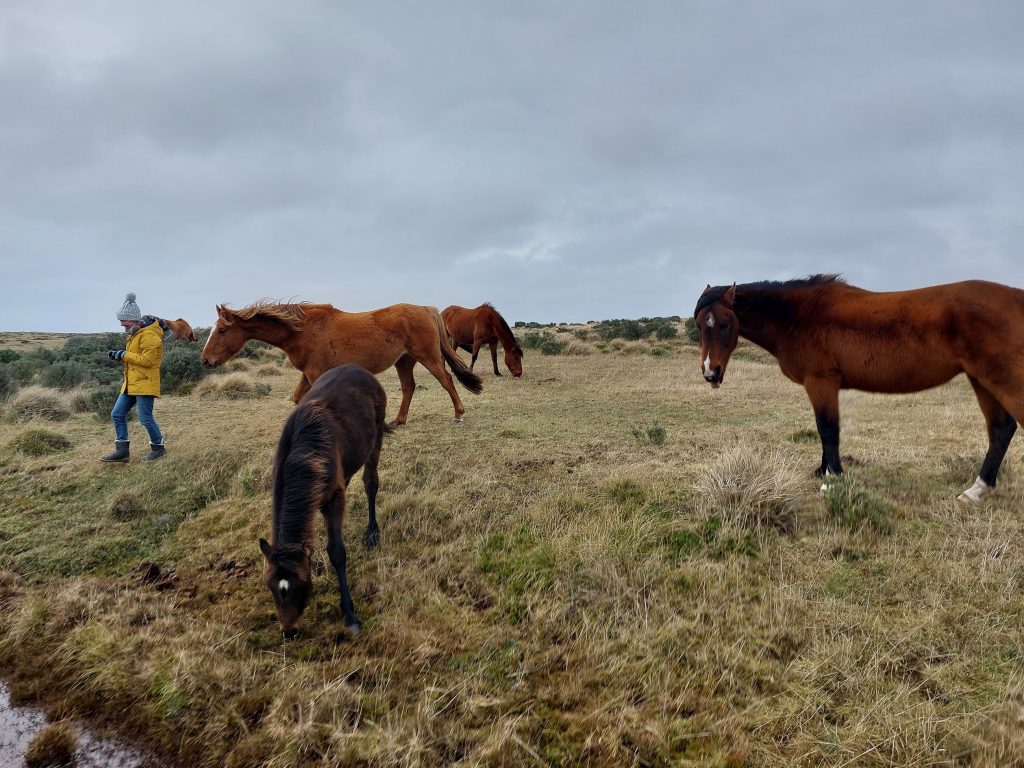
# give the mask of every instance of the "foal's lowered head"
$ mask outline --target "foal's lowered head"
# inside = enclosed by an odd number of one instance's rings
[[[312,549],[310,545],[295,545],[279,548],[273,546],[264,539],[260,539],[259,544],[265,558],[264,583],[272,594],[283,636],[288,640],[298,636],[300,621],[312,591],[310,558]]]
[[[739,335],[739,323],[734,311],[736,288],[735,282],[732,286],[707,286],[697,303],[694,313],[695,324],[699,334],[702,373],[705,379],[714,388],[718,388],[724,380],[725,371],[732,353],[736,347]]]

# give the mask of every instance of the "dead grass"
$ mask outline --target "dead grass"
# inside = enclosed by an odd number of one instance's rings
[[[386,440],[381,463],[381,547],[369,553],[358,544],[367,506],[358,477],[349,488],[345,526],[351,587],[365,630],[355,642],[345,635],[322,543],[315,556],[315,592],[300,639],[282,643],[261,578],[257,537],[268,535],[270,463],[296,376],[267,377],[271,397],[234,400],[197,396],[161,398],[159,417],[174,446],[163,462],[106,467],[94,459],[109,448],[109,430],[87,415],[74,415],[63,428],[74,446],[55,463],[51,457],[0,456],[0,603],[0,662],[22,694],[60,697],[63,712],[112,718],[186,765],[835,766],[1019,765],[1024,758],[1020,729],[1024,649],[1024,494],[1016,442],[993,501],[969,508],[954,501],[984,453],[984,427],[966,382],[903,398],[843,393],[843,449],[850,478],[891,507],[889,532],[848,525],[828,511],[811,472],[821,459],[805,394],[770,365],[737,358],[722,389],[706,388],[693,349],[681,344],[664,357],[597,350],[584,356],[527,355],[524,379],[488,377],[482,396],[465,395],[467,422],[452,426],[448,396],[422,369],[408,424]],[[662,444],[633,437],[654,422],[665,430]],[[397,376],[381,375],[394,413],[399,399]],[[1,424],[0,445],[20,430]]]
[[[22,423],[37,419],[49,421],[65,421],[71,416],[72,410],[66,394],[58,390],[35,385],[23,387],[16,392],[7,405],[7,414],[10,419],[16,422]]]

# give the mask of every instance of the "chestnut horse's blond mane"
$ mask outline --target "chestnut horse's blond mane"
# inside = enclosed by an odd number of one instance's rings
[[[328,307],[332,305],[314,304],[310,302],[288,303],[283,303],[273,300],[260,300],[238,310],[229,310],[233,317],[243,320],[248,320],[258,317],[276,320],[284,323],[292,329],[297,331],[303,329],[308,309]],[[230,325],[230,321],[225,319],[226,323]]]

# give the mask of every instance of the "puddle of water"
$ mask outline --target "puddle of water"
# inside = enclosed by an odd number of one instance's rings
[[[7,685],[0,681],[0,766],[22,766],[25,752],[33,739],[47,724],[45,714],[32,707],[12,706]],[[83,727],[77,726],[76,768],[155,768],[160,765],[153,757],[116,739],[99,739]]]

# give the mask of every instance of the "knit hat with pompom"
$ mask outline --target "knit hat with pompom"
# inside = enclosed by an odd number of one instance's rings
[[[136,298],[136,294],[132,293],[127,293],[125,301],[121,308],[116,314],[118,321],[137,321],[141,319],[141,313],[139,307],[135,302]]]

